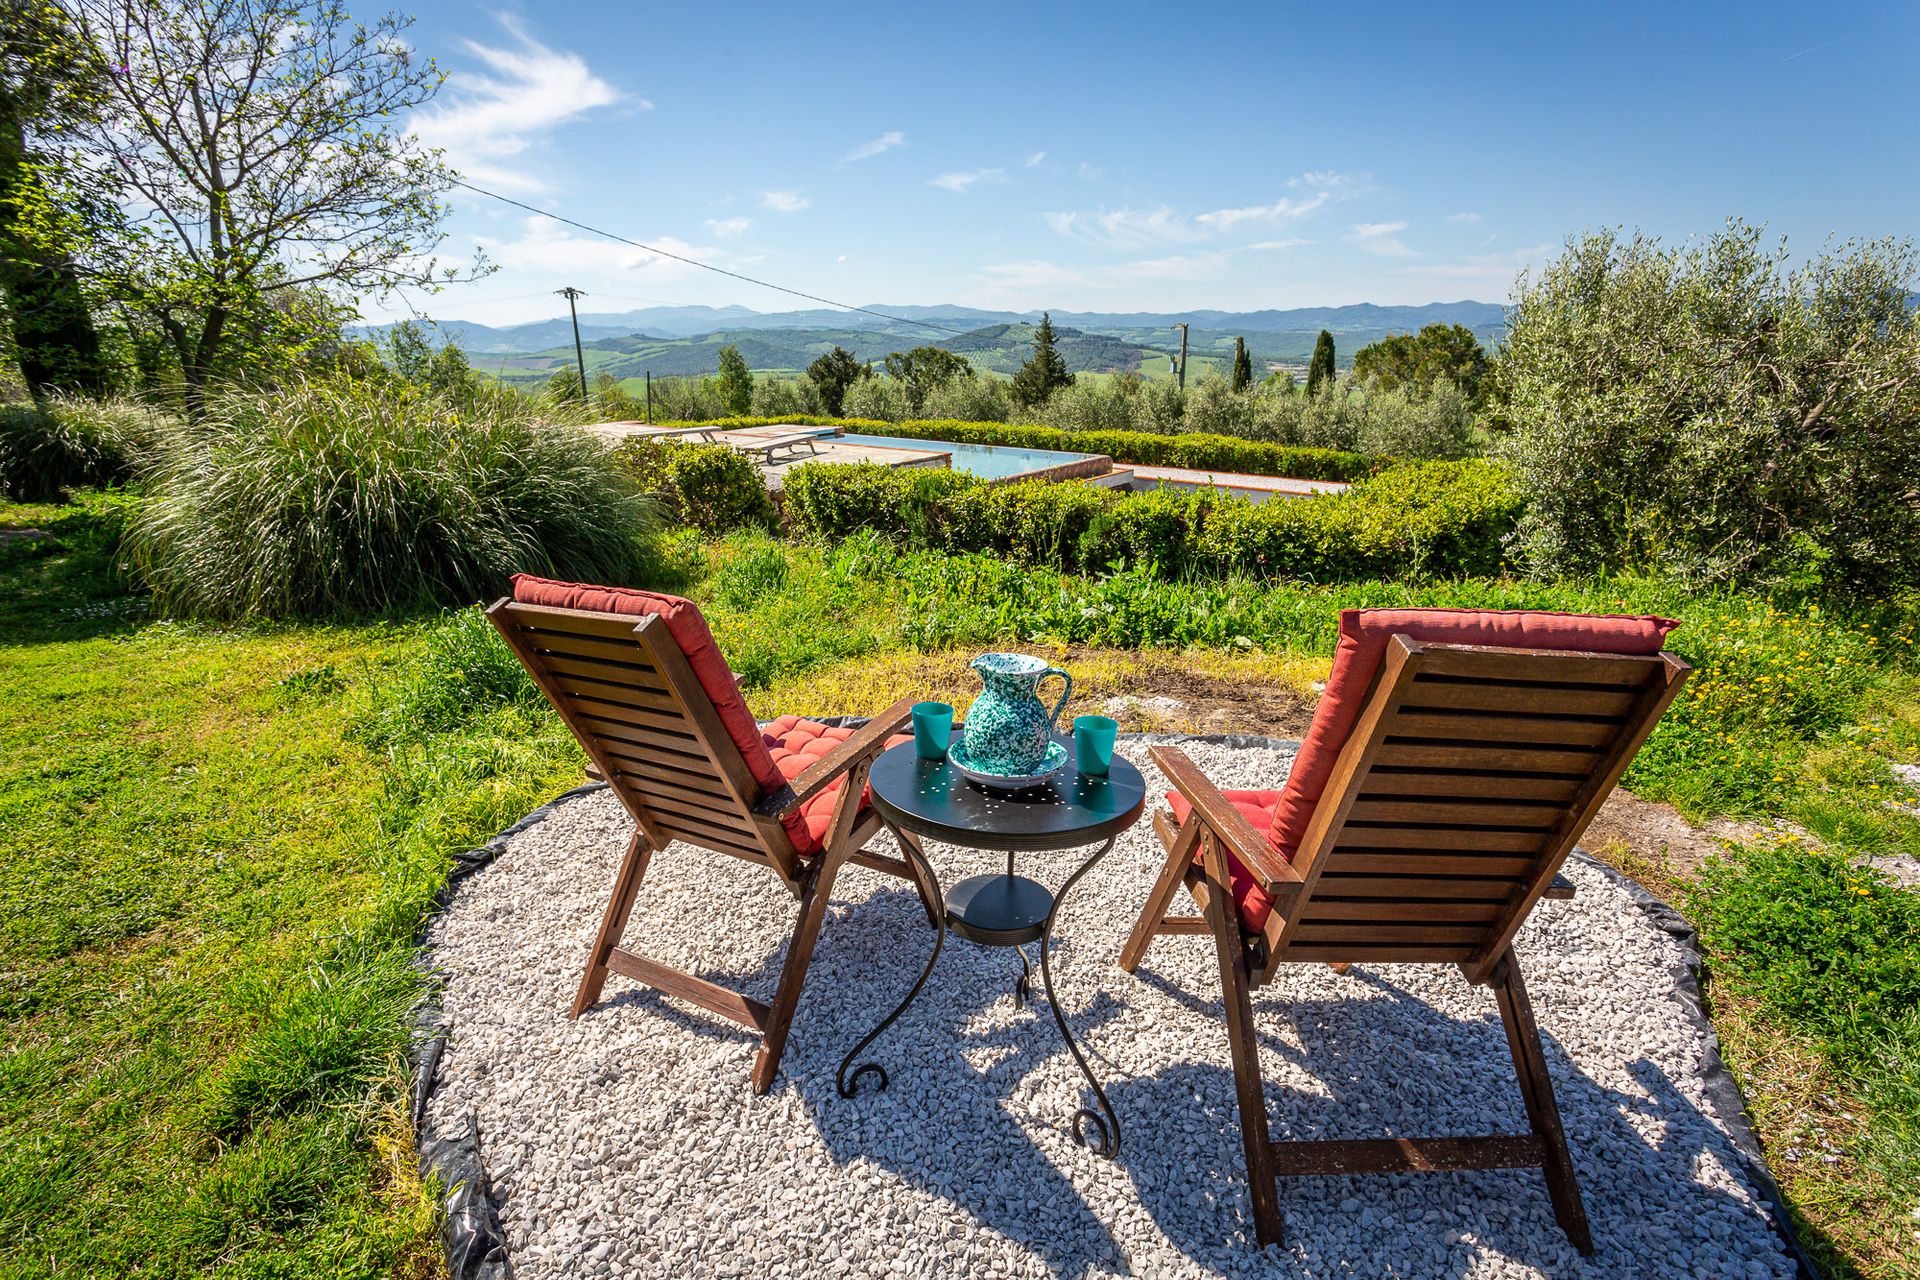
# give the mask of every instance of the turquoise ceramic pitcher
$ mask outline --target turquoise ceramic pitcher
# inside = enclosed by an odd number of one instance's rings
[[[967,757],[976,768],[1010,776],[1025,776],[1039,769],[1046,760],[1056,721],[1071,693],[1071,676],[1038,657],[1011,653],[984,653],[969,664],[982,680],[985,688],[972,705],[965,718],[964,740]],[[1038,685],[1049,676],[1059,676],[1066,685],[1050,713],[1037,697]]]

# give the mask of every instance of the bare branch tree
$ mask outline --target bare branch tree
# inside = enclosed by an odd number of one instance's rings
[[[62,0],[109,70],[101,111],[67,141],[66,168],[81,183],[107,195],[116,214],[97,230],[88,265],[109,295],[158,323],[180,362],[189,412],[200,412],[210,382],[248,347],[247,318],[270,312],[273,294],[317,287],[334,297],[434,285],[455,276],[436,261],[451,170],[401,124],[407,114],[432,98],[444,77],[432,60],[417,58],[402,38],[411,21],[390,13],[367,26],[353,21],[335,0]]]

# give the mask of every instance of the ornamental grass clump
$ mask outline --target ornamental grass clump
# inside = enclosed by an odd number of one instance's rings
[[[573,428],[546,424],[500,402],[455,406],[417,391],[341,381],[306,383],[218,400],[204,419],[171,434],[156,473],[155,492],[129,531],[128,549],[163,611],[218,619],[364,616],[475,601],[502,593],[511,574],[522,571],[614,584],[634,584],[649,576],[657,505],[608,460],[606,445]]]
[[[0,406],[0,494],[23,502],[58,502],[69,489],[132,483],[142,477],[154,462],[172,422],[167,415],[135,400],[56,396],[39,405],[26,401]]]

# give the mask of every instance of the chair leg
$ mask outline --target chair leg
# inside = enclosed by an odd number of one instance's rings
[[[613,885],[600,929],[593,944],[588,964],[577,991],[570,1013],[570,1018],[577,1018],[599,1000],[608,972],[608,958],[620,942],[640,884],[653,851],[643,831],[636,831]]]
[[[1516,957],[1510,949],[1497,966],[1492,981],[1532,1129],[1541,1140],[1545,1159],[1543,1168],[1556,1218],[1580,1254],[1591,1256],[1595,1250],[1531,1007]]]
[[[1201,824],[1192,816],[1171,843],[1165,862],[1118,957],[1118,964],[1125,972],[1135,972],[1172,904],[1193,859]]]
[[[1209,835],[1201,837],[1204,870],[1209,883],[1207,914],[1217,946],[1225,1012],[1256,1235],[1262,1247],[1282,1242],[1282,1227],[1257,1042],[1250,1001],[1250,974],[1225,850]],[[1190,819],[1189,825],[1199,827],[1197,819]]]
[[[769,1008],[768,1018],[752,1074],[752,1092],[764,1095],[771,1087],[778,1070],[810,961],[831,895],[834,881],[850,850],[837,855],[822,853],[820,866],[803,891],[797,921],[776,991]]]
[[[909,870],[911,878],[931,927],[939,928],[938,910],[932,886],[926,882],[920,868],[920,863],[912,857],[902,856]],[[900,842],[908,845],[924,859],[926,855],[920,838],[913,833],[900,829],[894,829],[893,833]]]

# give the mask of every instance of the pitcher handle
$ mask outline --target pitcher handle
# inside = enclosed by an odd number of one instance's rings
[[[1072,688],[1072,677],[1066,672],[1058,668],[1049,667],[1035,683],[1035,688],[1047,678],[1051,676],[1059,676],[1064,682],[1063,692],[1049,714],[1049,729],[1056,732],[1058,718],[1069,700]]]

